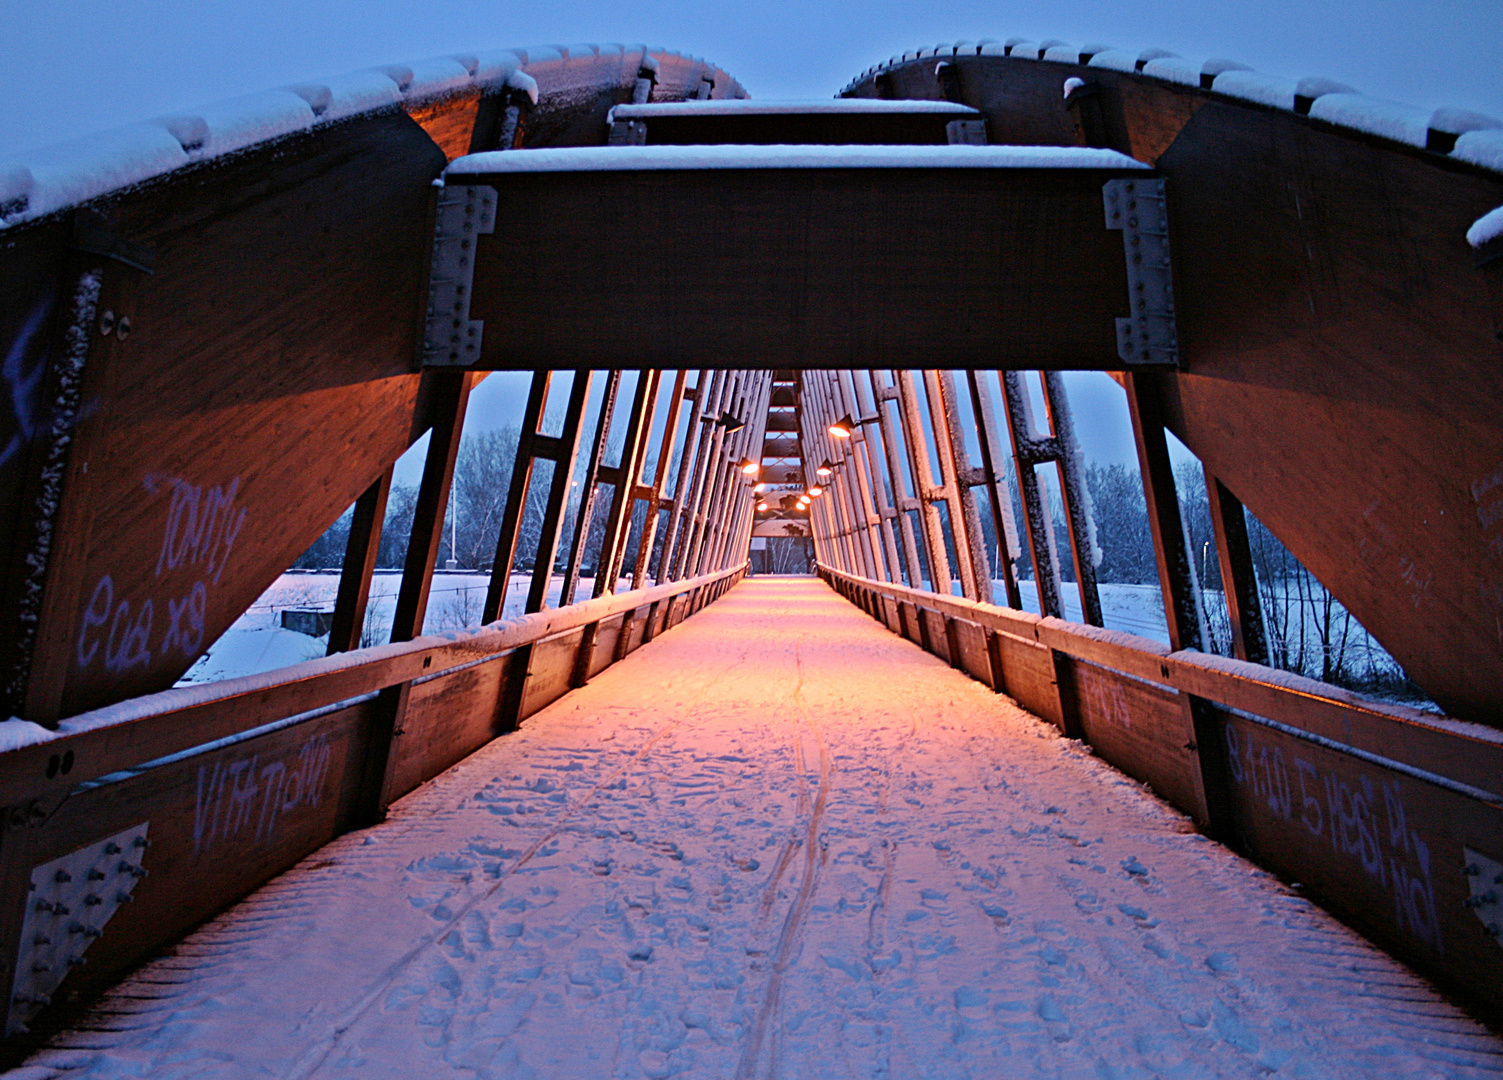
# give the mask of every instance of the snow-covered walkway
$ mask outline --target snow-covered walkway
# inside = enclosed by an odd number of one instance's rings
[[[755,579],[394,806],[388,823],[329,845],[123,984],[63,1046],[32,1060],[91,1077],[549,1078],[1086,1077],[1466,1077],[1503,1072],[1503,1043],[1449,1005],[1414,975],[1260,871],[1194,833],[1182,817],[1054,730],[884,629],[813,579]]]

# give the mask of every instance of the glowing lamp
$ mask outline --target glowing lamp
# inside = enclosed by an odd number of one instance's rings
[[[848,414],[829,427],[829,434],[839,438],[850,438],[856,426],[855,420]]]
[[[756,476],[760,470],[760,463],[748,458],[742,460],[739,464],[740,469],[743,474],[749,476]]]

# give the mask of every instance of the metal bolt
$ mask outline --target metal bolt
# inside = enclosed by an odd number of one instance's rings
[[[108,309],[101,314],[98,325],[99,331],[102,336],[107,336],[113,332],[115,328],[115,315],[113,311]]]
[[[151,842],[143,836],[136,836],[133,842],[133,847],[143,849],[151,846]]]
[[[90,894],[85,897],[85,906],[100,906],[103,902],[99,896],[94,894]]]
[[[134,901],[133,895],[125,891],[121,891],[117,893],[115,900],[119,904],[126,904]]]
[[[88,872],[87,876],[87,880],[93,881],[104,880],[106,876],[104,873],[95,868],[91,868]]]
[[[126,340],[130,333],[132,328],[130,318],[122,315],[119,319],[116,330],[116,335],[118,340],[122,341]]]
[[[59,883],[66,883],[72,880],[71,876],[66,870],[58,869],[54,877],[54,880]]]
[[[105,845],[104,852],[107,855],[119,855],[122,849],[115,842],[111,841]]]
[[[79,967],[83,966],[87,963],[86,959],[80,956],[76,956],[67,958],[67,963],[69,967]]]

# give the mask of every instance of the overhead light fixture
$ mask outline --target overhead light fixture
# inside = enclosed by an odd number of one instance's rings
[[[739,430],[745,426],[745,422],[728,411],[721,415],[717,422],[729,433]]]
[[[768,484],[760,482],[753,486],[753,492],[759,494],[766,491],[768,487]]]
[[[760,501],[757,505],[756,509],[760,512],[766,512],[769,508],[766,501]]]
[[[747,458],[738,463],[742,473],[748,476],[754,476],[758,474],[760,470],[760,463],[751,459]]]
[[[832,475],[836,465],[827,458],[821,464],[816,467],[816,474],[822,477],[827,477]]]
[[[844,438],[850,438],[856,426],[856,421],[848,414],[847,414],[829,427],[829,433],[835,437]]]
[[[808,490],[807,495],[816,498],[821,496],[823,491],[822,487],[818,485],[813,485]]]

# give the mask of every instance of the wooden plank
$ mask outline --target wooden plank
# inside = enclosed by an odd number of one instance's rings
[[[948,622],[950,632],[952,663],[975,679],[992,687],[992,676],[985,633],[979,625],[965,620],[952,619]]]
[[[492,659],[413,684],[396,750],[396,763],[391,786],[393,799],[402,796],[512,728],[514,719],[503,714],[507,683],[525,669],[526,656],[520,651],[514,650]]]
[[[151,846],[141,862],[149,875],[136,884],[133,903],[122,906],[87,952],[88,965],[74,970],[60,989],[61,996],[87,995],[106,988],[149,955],[346,830],[353,823],[365,753],[365,735],[376,702],[372,701],[75,793],[55,811],[44,828],[29,830],[25,866],[36,865],[145,821]]]
[[[1140,470],[1171,649],[1175,651],[1201,648],[1200,609],[1193,582],[1172,466],[1167,448],[1160,385],[1147,375],[1132,373],[1123,376]]]
[[[1050,651],[1032,642],[1004,633],[995,634],[997,652],[1000,656],[1004,678],[1003,691],[1023,708],[1064,730],[1064,721]]]
[[[949,616],[975,621],[992,631],[1044,645],[1078,659],[1246,711],[1275,718],[1307,731],[1490,791],[1503,773],[1503,742],[1431,719],[1417,710],[1365,701],[1359,696],[1309,680],[1292,681],[1288,675],[1255,665],[1227,661],[1192,651],[1171,655],[1162,643],[997,608],[956,597],[946,597],[879,582],[881,589],[902,604],[916,598]]]
[[[408,106],[405,110],[433,141],[450,161],[471,151],[472,139],[482,94],[478,89],[465,92],[416,106]]]
[[[479,241],[471,317],[486,321],[480,368],[690,367],[711,355],[725,368],[995,367],[1000,356],[1020,366],[1119,369],[1114,319],[1128,310],[1121,235],[1104,228],[1101,185],[1121,172],[1094,170],[861,169],[842,170],[763,169],[468,175],[450,180],[495,186],[507,210],[503,227]]]
[[[488,657],[638,607],[649,607],[696,584],[697,579],[586,601],[566,609],[537,613],[453,640],[429,638],[371,649],[364,658],[340,655],[291,667],[283,678],[272,680],[257,676],[225,681],[215,686],[163,691],[125,705],[69,719],[67,732],[48,742],[0,753],[0,788],[11,806],[37,799],[59,799],[78,783],[311,710],[321,708]],[[62,774],[51,759],[73,753],[74,767]],[[735,577],[739,567],[712,576]]]
[[[357,500],[352,517],[330,633],[327,655],[361,649],[370,587],[377,557],[392,480],[392,471],[389,467]]]
[[[6,229],[0,233],[0,267],[4,268],[6,287],[0,290],[0,347],[13,374],[9,399],[0,411],[0,481],[0,643],[0,707],[12,715],[21,712],[31,648],[20,616],[33,570],[25,561],[26,554],[36,549],[44,517],[36,512],[50,439],[43,419],[46,402],[58,400],[61,388],[55,343],[60,336],[59,318],[67,309],[71,284],[65,277],[69,259],[70,222],[65,215]]]
[[[1233,786],[1234,820],[1239,843],[1253,857],[1287,880],[1300,882],[1304,894],[1335,910],[1384,945],[1429,974],[1495,1003],[1503,999],[1503,967],[1497,963],[1497,944],[1466,904],[1470,891],[1467,848],[1503,863],[1503,806],[1472,799],[1448,788],[1220,711]]]
[[[611,619],[602,620],[598,625],[588,673],[591,678],[610,666],[626,654],[621,648],[623,641],[623,628],[629,612]]]
[[[1211,473],[1206,472],[1209,514],[1233,642],[1233,653],[1237,658],[1267,665],[1269,656],[1266,636],[1244,509],[1240,501]]]
[[[92,412],[104,430],[76,463],[90,478],[65,490],[59,520],[77,520],[74,502],[89,506],[91,525],[56,538],[71,554],[49,566],[48,592],[57,598],[44,620],[39,657],[66,670],[37,669],[51,704],[35,715],[44,721],[170,686],[198,656],[416,438],[410,421],[419,378],[411,372],[430,186],[444,157],[411,119],[397,113],[348,121],[148,184],[111,200],[101,213],[119,239],[150,253],[153,272],[137,281],[129,337],[111,339],[120,377]]]
[[[647,145],[772,144],[825,145],[947,145],[948,139],[946,125],[952,120],[966,118],[964,114],[928,113],[810,113],[787,113],[752,115],[689,116],[649,116],[645,121]]]
[[[393,614],[389,641],[406,642],[422,634],[432,579],[442,538],[443,528],[470,390],[477,378],[466,371],[429,369],[425,374],[425,418],[431,434],[416,502],[400,587]]]
[[[924,647],[945,662],[955,666],[951,656],[946,628],[946,618],[942,613],[920,606],[920,625],[925,638]]]
[[[1071,664],[1073,698],[1084,737],[1097,754],[1127,774],[1150,785],[1160,795],[1199,822],[1207,821],[1204,797],[1200,789],[1195,731],[1179,695],[1170,689],[1133,678],[1080,660]]]
[[[575,665],[585,628],[581,628],[540,640],[533,644],[517,720],[523,720],[560,698],[571,689]]]
[[[918,609],[913,603],[906,601],[900,601],[898,605],[901,626],[899,632],[913,643],[922,647],[923,643],[922,635],[919,625]]]

